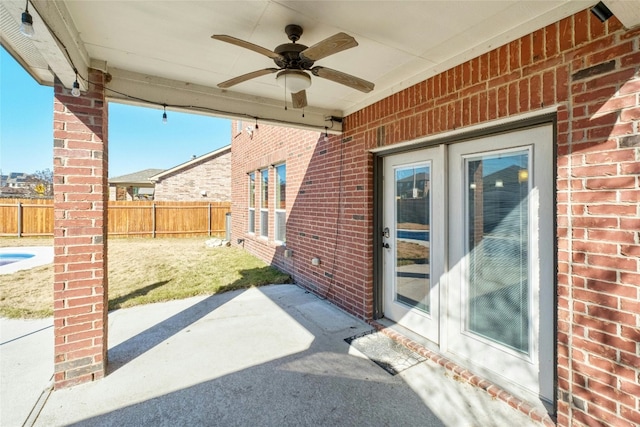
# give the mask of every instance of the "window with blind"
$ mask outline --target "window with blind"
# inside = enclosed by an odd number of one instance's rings
[[[249,208],[248,209],[248,233],[255,233],[255,173],[253,172],[249,174],[249,193],[248,198],[249,196],[248,204]]]
[[[286,164],[282,164],[275,167],[276,174],[275,193],[275,240],[281,242],[286,242]]]
[[[268,169],[263,169],[265,170],[260,171],[261,177],[261,192],[260,215],[260,236],[264,237],[268,237],[268,220],[269,198],[269,193],[268,184],[269,176]]]

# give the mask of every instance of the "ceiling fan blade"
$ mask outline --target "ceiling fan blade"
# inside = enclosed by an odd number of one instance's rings
[[[268,49],[252,43],[231,36],[225,35],[212,35],[211,38],[232,44],[248,49],[266,56],[272,59],[284,59],[281,55]]]
[[[291,93],[293,108],[297,108],[298,109],[303,108],[307,106],[307,102],[306,91],[302,90],[296,93]]]
[[[351,36],[342,32],[327,38],[300,52],[300,55],[309,60],[316,61],[328,56],[353,47],[358,46],[357,41]]]
[[[318,77],[324,78],[366,93],[371,92],[374,88],[374,83],[365,80],[352,75],[328,68],[319,66],[316,66],[311,69],[312,74]]]
[[[220,88],[225,89],[243,82],[248,80],[279,71],[279,69],[275,68],[269,68],[260,70],[248,73],[228,80],[218,84],[217,86]]]

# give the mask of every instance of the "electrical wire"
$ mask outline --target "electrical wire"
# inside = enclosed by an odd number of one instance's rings
[[[335,232],[334,239],[335,241],[333,250],[331,274],[330,282],[326,292],[323,297],[327,298],[327,297],[334,287],[338,244],[338,240],[340,235],[341,221],[343,214],[343,208],[342,204],[343,196],[343,180],[344,158],[344,144],[341,139],[339,142],[340,146],[340,157],[338,183],[338,210],[335,225]],[[332,121],[332,127],[333,125],[333,119]]]

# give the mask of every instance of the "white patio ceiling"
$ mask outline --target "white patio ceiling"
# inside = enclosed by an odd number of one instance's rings
[[[55,74],[69,89],[75,78],[72,63],[85,78],[88,66],[111,73],[110,89],[160,104],[204,107],[208,113],[223,117],[252,117],[311,128],[325,128],[325,116],[342,116],[356,111],[395,92],[498,46],[595,4],[594,0],[517,1],[297,1],[275,0],[233,1],[109,1],[34,0],[30,4],[36,34],[32,40],[24,37],[17,31],[26,0],[3,0],[0,4],[3,46],[42,84],[52,84]],[[344,32],[354,37],[360,46],[318,60],[316,64],[346,72],[375,83],[375,89],[367,94],[315,76],[307,93],[309,106],[303,111],[291,108],[284,109],[284,90],[275,82],[275,74],[266,75],[223,90],[216,87],[218,83],[248,72],[275,66],[271,59],[249,50],[213,39],[212,34],[227,34],[270,49],[288,41],[283,29],[288,24],[298,24],[305,30],[299,42],[310,46],[338,32]],[[629,27],[638,24],[640,0],[623,1],[607,0],[614,13],[623,13]],[[106,91],[113,100],[140,103],[115,92]]]

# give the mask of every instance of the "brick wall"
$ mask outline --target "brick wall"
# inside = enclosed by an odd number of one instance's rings
[[[640,244],[640,166],[640,30],[626,31],[615,17],[602,24],[586,10],[507,44],[399,92],[345,118],[343,137],[332,137],[324,143],[320,133],[261,126],[259,134],[238,136],[233,142],[233,237],[243,236],[246,248],[294,275],[296,281],[362,318],[372,318],[372,289],[373,178],[371,149],[554,107],[557,111],[557,289],[558,425],[604,425],[628,426],[640,424],[640,275],[639,264]],[[246,234],[247,188],[246,173],[270,165],[273,160],[287,160],[288,200],[287,247],[293,250],[293,257],[285,260],[270,238],[266,241]],[[320,257],[320,267],[311,266],[310,257]]]
[[[154,199],[158,201],[191,201],[195,200],[202,201],[231,201],[231,150],[227,149],[212,157],[203,156],[202,160],[176,170],[176,171],[164,176],[156,182]],[[207,193],[203,197],[202,192]]]
[[[55,368],[54,381],[56,389],[100,378],[105,375],[107,360],[107,214],[106,209],[108,197],[107,170],[107,109],[102,88],[91,84],[88,92],[76,99],[60,83],[56,83],[54,102],[54,238],[54,364]],[[103,73],[92,70],[88,78],[93,82],[103,84]]]

